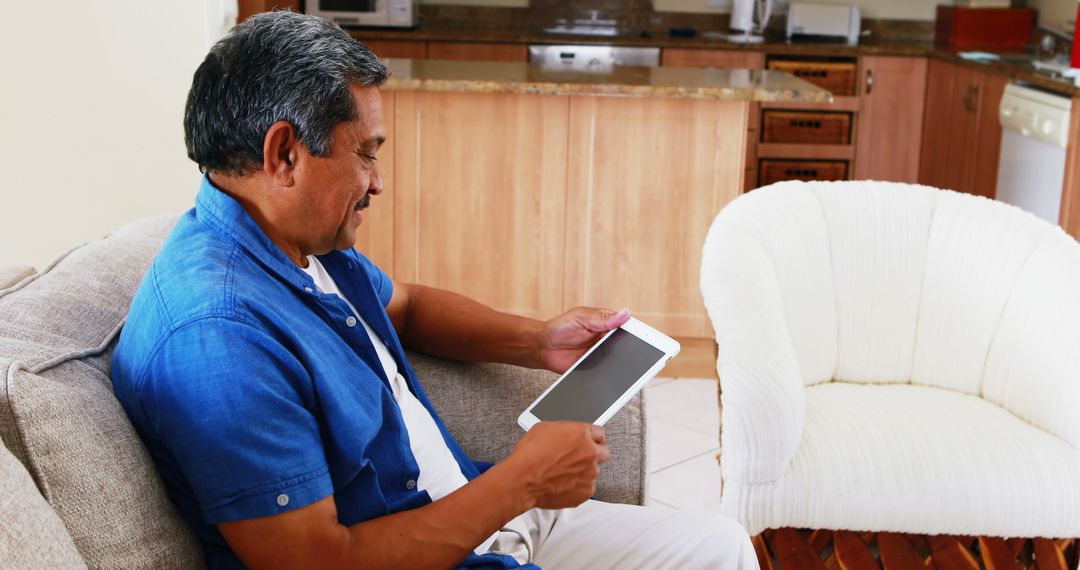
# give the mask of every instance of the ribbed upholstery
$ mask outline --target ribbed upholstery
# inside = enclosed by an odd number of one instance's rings
[[[751,533],[782,526],[860,530],[1012,536],[1080,536],[1080,298],[1080,246],[1059,229],[1016,208],[982,198],[919,186],[878,182],[786,182],[759,189],[732,202],[716,217],[703,250],[701,286],[719,347],[718,372],[721,379],[723,510],[741,521]]]
[[[927,260],[918,318],[913,383],[940,387],[976,395],[980,394],[986,357],[1004,307],[1022,270],[1037,247],[1050,234],[1062,235],[1044,222],[998,202],[950,192],[939,192],[929,239]]]
[[[775,482],[755,485],[725,480],[723,510],[739,519],[752,535],[766,528],[786,527],[1004,536],[1076,536],[1080,529],[1080,454],[1069,444],[1021,420],[992,403],[975,396],[924,386],[864,384],[833,382],[806,389],[807,412],[801,446],[784,476]]]
[[[1080,449],[1080,244],[1060,232],[1051,232],[1033,253],[1016,283],[1001,317],[994,340],[987,356],[983,387],[983,397],[1072,445],[1074,449]],[[1080,473],[1074,473],[1074,481],[1080,486]]]

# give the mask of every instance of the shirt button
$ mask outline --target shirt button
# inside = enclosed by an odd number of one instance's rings
[[[313,289],[310,287],[304,287],[304,291],[308,293],[313,293]]]
[[[345,322],[348,327],[353,327],[357,324],[357,320],[354,316],[351,316],[347,317]]]
[[[289,496],[286,494],[279,494],[276,499],[276,502],[278,506],[282,507],[286,506],[289,502]]]
[[[413,490],[416,486],[416,482],[417,481],[409,479],[406,484],[406,488],[409,490]]]

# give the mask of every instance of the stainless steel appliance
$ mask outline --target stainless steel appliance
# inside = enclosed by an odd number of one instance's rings
[[[309,14],[319,16],[343,26],[388,27],[396,27],[407,28],[416,26],[419,14],[418,0],[306,0],[305,12]]]
[[[1007,85],[999,107],[999,119],[1003,129],[996,189],[997,199],[1020,207],[1054,224],[1058,224],[1064,178],[1066,151],[1071,110],[1071,98],[1012,83]]]
[[[645,47],[623,47],[592,45],[530,45],[529,50],[529,62],[551,67],[588,71],[601,71],[617,65],[624,66],[640,66],[657,67],[660,62],[660,49]]]

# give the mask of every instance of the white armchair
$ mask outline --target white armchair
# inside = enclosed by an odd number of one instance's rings
[[[740,521],[751,534],[780,527],[1013,537],[1080,537],[1080,245],[1061,230],[1011,206],[982,198],[919,186],[877,182],[786,182],[759,189],[732,202],[715,218],[704,247],[701,286],[718,345],[718,372],[721,384],[722,510]]]

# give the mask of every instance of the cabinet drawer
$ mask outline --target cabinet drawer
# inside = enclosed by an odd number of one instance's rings
[[[852,96],[856,94],[857,75],[857,63],[853,61],[808,61],[777,59],[772,59],[767,62],[767,69],[772,70],[785,71],[794,75],[799,78],[828,90],[835,96]]]
[[[764,159],[760,161],[758,184],[762,186],[785,180],[846,180],[848,176],[848,161],[783,160]]]
[[[850,113],[773,110],[763,110],[762,115],[762,143],[798,143],[847,145],[851,142],[852,117]]]

